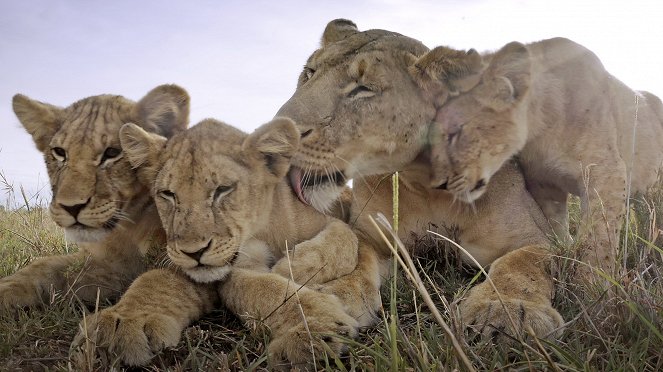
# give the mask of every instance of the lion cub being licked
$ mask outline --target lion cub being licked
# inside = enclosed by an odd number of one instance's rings
[[[102,95],[85,98],[65,108],[61,108],[33,100],[18,93],[13,99],[13,109],[21,123],[31,135],[37,147],[44,155],[53,194],[49,210],[54,221],[64,229],[68,240],[77,243],[79,251],[73,254],[40,258],[13,274],[0,280],[0,310],[43,304],[52,289],[74,295],[92,305],[98,297],[102,300],[117,298],[135,278],[158,260],[159,249],[165,242],[159,219],[148,189],[140,182],[120,147],[119,130],[123,124],[130,121],[137,123],[146,130],[167,137],[185,129],[188,124],[189,97],[185,90],[175,85],[162,85],[152,90],[137,103],[117,95]]]
[[[616,249],[627,197],[636,192],[644,192],[657,181],[663,164],[663,106],[659,98],[649,93],[633,91],[607,72],[599,60],[591,51],[567,39],[557,38],[524,45],[513,41],[495,53],[482,56],[473,53],[456,60],[456,68],[462,71],[475,71],[470,84],[476,84],[473,88],[448,102],[437,114],[433,164],[440,163],[435,170],[434,186],[442,185],[461,199],[472,202],[481,196],[492,177],[512,156],[517,154],[529,189],[560,238],[570,240],[566,197],[570,193],[580,196],[584,223],[581,232],[590,234],[590,251],[585,254],[587,262],[611,272],[616,262]],[[451,79],[468,80],[443,67],[439,73]],[[442,55],[461,52],[442,47],[430,52]]]
[[[293,95],[276,114],[292,118],[300,129],[301,145],[292,158],[295,189],[303,200],[319,207],[333,200],[347,178],[354,178],[352,216],[359,239],[359,258],[357,267],[352,273],[327,284],[324,290],[338,295],[352,314],[364,324],[369,324],[375,319],[370,317],[380,306],[379,288],[391,253],[368,218],[380,211],[390,218],[392,211],[392,189],[386,179],[391,172],[400,171],[399,236],[410,250],[416,250],[417,238],[427,234],[427,230],[450,228],[458,232],[458,241],[483,265],[492,265],[489,274],[503,302],[488,281],[475,286],[459,305],[464,322],[477,326],[486,335],[522,335],[529,326],[539,337],[555,335],[563,323],[562,316],[552,307],[553,281],[548,270],[549,255],[548,224],[540,209],[527,191],[520,171],[513,163],[502,168],[484,196],[472,205],[459,202],[449,192],[430,188],[429,128],[450,95],[468,88],[458,77],[478,79],[476,75],[465,69],[452,70],[456,75],[438,73],[442,69],[456,66],[453,59],[464,60],[466,52],[441,56],[431,52],[418,41],[393,32],[382,30],[359,31],[353,22],[340,19],[329,22],[323,34],[321,46],[308,59]]]
[[[223,304],[243,319],[261,322],[270,329],[272,336],[268,349],[271,363],[286,361],[296,364],[311,362],[311,344],[317,356],[325,355],[325,344],[339,355],[346,346],[334,334],[350,338],[356,334],[357,322],[347,314],[337,297],[301,286],[308,283],[321,284],[353,271],[357,261],[357,238],[345,223],[300,203],[285,178],[290,166],[290,158],[299,145],[299,133],[290,119],[277,118],[248,135],[229,125],[209,119],[170,139],[146,132],[137,125],[127,124],[121,130],[122,147],[143,183],[152,187],[152,192],[167,238],[167,249],[170,260],[195,282],[208,283],[223,280],[217,287]],[[133,285],[116,305],[90,317],[85,328],[97,330],[91,337],[130,364],[143,364],[164,347],[175,345],[183,328],[190,322],[190,308],[205,301],[197,297],[196,285],[180,277],[173,276],[160,281],[160,286],[169,286],[172,280],[193,288],[163,297],[153,285]],[[154,318],[153,314],[169,314],[159,322],[146,322],[140,319]],[[269,273],[270,258],[280,259]],[[76,342],[82,345],[86,335],[80,334]],[[303,323],[300,303],[309,329]],[[289,257],[284,257],[289,246]]]

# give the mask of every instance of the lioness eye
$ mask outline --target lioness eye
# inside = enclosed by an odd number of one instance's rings
[[[121,150],[117,148],[112,147],[108,147],[104,152],[101,161],[102,163],[107,160],[116,158],[121,154]]]
[[[60,161],[65,161],[66,159],[66,152],[63,148],[59,147],[54,147],[52,150],[52,154],[54,157],[55,158]]]
[[[315,72],[316,71],[308,67],[305,67],[304,70],[305,75],[307,80],[311,78],[314,74]]]
[[[175,193],[169,190],[162,190],[157,193],[159,197],[160,197],[170,202],[174,202],[176,197]]]
[[[375,95],[375,92],[373,91],[369,88],[363,85],[358,85],[353,89],[349,92],[347,96],[350,98],[356,98],[369,97]]]
[[[233,191],[235,187],[234,183],[233,185],[228,186],[222,185],[223,186],[218,186],[215,190],[213,198],[215,201]]]

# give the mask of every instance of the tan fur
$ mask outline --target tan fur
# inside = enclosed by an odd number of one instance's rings
[[[509,158],[518,153],[528,187],[561,238],[569,240],[566,200],[569,193],[580,195],[585,224],[583,233],[589,233],[592,250],[585,255],[588,262],[609,271],[614,268],[616,248],[628,193],[645,192],[658,179],[663,161],[663,121],[661,101],[653,94],[634,92],[608,73],[593,53],[572,41],[559,38],[529,44],[511,43],[495,53],[484,55],[486,66],[479,84],[468,92],[449,102],[438,114],[437,132],[433,146],[441,162],[433,182],[437,184],[448,183],[448,188],[460,198],[473,200],[480,196],[482,189],[471,191],[480,179],[485,185]]]
[[[138,167],[139,177],[150,185],[166,233],[169,258],[188,278],[165,271],[149,273],[153,277],[142,286],[138,279],[118,304],[90,320],[86,328],[97,328],[90,338],[130,364],[144,364],[162,347],[176,343],[184,326],[209,310],[209,300],[203,301],[198,293],[211,297],[203,288],[222,279],[219,292],[225,305],[242,318],[263,323],[271,330],[273,339],[269,347],[270,359],[275,365],[284,361],[296,364],[312,362],[311,344],[319,358],[324,355],[324,342],[338,355],[345,348],[339,338],[322,336],[318,333],[354,336],[357,325],[335,296],[300,287],[304,284],[321,284],[351,272],[357,264],[357,237],[346,224],[332,217],[324,215],[300,202],[292,192],[285,177],[290,165],[290,157],[299,144],[299,135],[290,119],[276,119],[248,135],[226,124],[208,119],[169,140],[146,132],[136,125],[128,124],[121,131],[122,146],[131,162]],[[155,291],[152,282],[181,286],[182,295],[169,290]],[[298,304],[301,304],[308,326],[314,337],[309,341]],[[123,319],[119,325],[98,319]],[[116,337],[118,328],[131,337]],[[278,260],[270,273],[268,268],[274,258]],[[165,310],[170,316],[152,317]],[[86,338],[79,334],[78,345]]]
[[[147,189],[138,180],[135,172],[120,149],[119,129],[127,121],[136,122],[148,131],[168,136],[184,129],[188,125],[189,97],[184,90],[174,85],[165,85],[155,88],[136,104],[120,96],[104,95],[85,98],[64,109],[32,100],[18,93],[13,100],[13,108],[21,123],[32,136],[38,149],[43,152],[53,192],[50,211],[55,222],[64,228],[68,239],[77,243],[79,250],[76,254],[40,258],[14,274],[0,280],[0,309],[40,305],[52,289],[73,295],[90,304],[96,301],[98,291],[101,301],[119,297],[133,279],[157,261],[164,238],[156,210]]]
[[[373,30],[348,34],[346,27],[342,39],[322,45],[308,60],[292,98],[282,106],[277,115],[291,117],[297,124],[303,139],[300,149],[293,157],[293,165],[303,170],[304,197],[308,200],[333,197],[328,181],[312,184],[305,179],[337,172],[353,180],[354,197],[351,220],[359,237],[360,259],[356,270],[350,275],[326,285],[325,290],[338,295],[348,308],[350,313],[364,325],[372,323],[380,305],[379,288],[388,266],[389,252],[368,218],[380,212],[390,218],[392,209],[391,181],[388,173],[400,170],[399,235],[409,248],[414,251],[417,238],[427,234],[426,229],[457,231],[459,242],[483,265],[493,263],[490,274],[499,284],[498,289],[511,306],[505,310],[519,320],[521,311],[526,313],[517,331],[530,324],[542,337],[562,325],[562,320],[550,303],[552,281],[542,265],[512,266],[513,260],[500,260],[508,251],[510,257],[527,256],[529,251],[521,247],[535,245],[546,251],[548,226],[539,208],[526,190],[521,173],[515,165],[504,167],[484,196],[472,205],[462,204],[447,192],[430,188],[430,163],[427,149],[429,127],[438,111],[450,96],[464,92],[476,84],[483,67],[475,51],[461,52],[442,47],[430,51],[417,41],[389,31]],[[488,324],[502,322],[505,312],[489,311],[494,297],[485,295],[483,283],[461,303],[461,310],[468,320],[479,319],[474,310],[479,308]],[[460,60],[466,58],[476,61],[468,68],[456,68],[456,76],[442,73],[449,65],[447,57]],[[544,295],[531,299],[526,294],[531,286]],[[324,32],[333,32],[334,25],[348,22],[332,21]],[[522,281],[531,275],[535,280]]]

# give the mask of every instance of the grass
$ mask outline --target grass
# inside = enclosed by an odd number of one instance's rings
[[[421,248],[412,259],[433,301],[476,370],[524,370],[605,371],[618,370],[651,371],[663,370],[663,254],[658,226],[663,206],[663,190],[658,190],[646,199],[633,199],[631,206],[628,246],[621,246],[619,255],[626,277],[619,279],[614,297],[595,289],[574,284],[570,279],[577,265],[573,249],[557,247],[559,256],[551,269],[557,281],[554,304],[569,325],[556,343],[542,340],[532,344],[493,345],[489,340],[478,340],[462,328],[454,301],[462,296],[481,275],[462,264],[448,244],[431,236],[423,236],[417,244]],[[407,277],[401,273],[382,288],[384,309],[380,324],[362,331],[358,340],[349,340],[350,354],[343,362],[331,360],[320,365],[321,370],[463,370],[462,364],[439,324]],[[0,316],[0,370],[68,370],[74,367],[69,363],[69,346],[85,309],[75,302],[53,294],[49,307]],[[267,370],[266,349],[269,335],[251,333],[228,311],[218,310],[187,329],[179,345],[157,356],[145,371],[232,370]],[[47,210],[34,203],[23,202],[22,208],[0,208],[0,276],[7,276],[35,257],[72,251],[77,247],[66,245],[61,231],[49,218]],[[575,229],[579,221],[578,200],[571,200],[571,218]]]

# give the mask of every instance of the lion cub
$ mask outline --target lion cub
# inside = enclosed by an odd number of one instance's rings
[[[663,106],[657,97],[649,93],[633,91],[607,72],[596,55],[582,46],[562,37],[524,45],[513,41],[497,52],[456,62],[470,70],[475,66],[487,65],[478,70],[479,78],[473,77],[476,85],[472,89],[449,101],[437,114],[433,148],[436,167],[434,186],[441,185],[461,199],[471,202],[480,197],[494,174],[514,155],[518,155],[528,188],[561,239],[570,240],[567,212],[567,197],[569,193],[580,196],[585,228],[593,247],[586,257],[589,263],[607,270],[614,268],[616,249],[627,197],[646,190],[658,180],[663,162]],[[448,48],[438,48],[439,54],[449,53]]]
[[[137,276],[158,262],[165,239],[157,213],[147,188],[138,181],[136,174],[121,150],[119,136],[120,126],[129,121],[137,123],[147,131],[166,137],[182,131],[188,126],[189,96],[184,89],[175,85],[162,85],[153,89],[137,103],[118,95],[101,95],[84,98],[64,108],[37,101],[20,94],[13,96],[13,109],[18,119],[33,139],[38,150],[43,153],[53,194],[49,208],[50,216],[64,231],[68,241],[76,243],[79,249],[76,253],[38,258],[12,275],[0,279],[0,312],[19,307],[32,307],[48,302],[50,289],[75,296],[90,305],[100,300],[116,300]]]
[[[223,304],[240,317],[266,325],[273,335],[268,350],[271,362],[307,363],[311,361],[311,346],[315,347],[315,355],[322,356],[327,348],[338,355],[346,348],[340,339],[329,335],[354,337],[358,323],[347,314],[338,297],[302,286],[308,283],[323,283],[351,272],[357,264],[357,237],[344,222],[321,213],[299,202],[285,178],[290,166],[290,157],[299,144],[299,134],[290,119],[276,119],[248,135],[224,123],[208,119],[169,140],[148,132],[133,124],[126,124],[121,130],[120,136],[123,150],[144,184],[149,185],[166,234],[168,257],[185,274],[165,269],[151,271],[140,277],[115,306],[88,317],[74,344],[83,346],[85,338],[109,350],[127,364],[142,365],[165,347],[177,345],[183,328],[210,309],[198,305],[207,302],[205,288],[216,285]],[[271,258],[280,259],[269,273],[268,264]],[[83,333],[85,329],[93,330],[89,335]],[[302,323],[302,310],[307,322]]]
[[[353,271],[357,261],[357,238],[348,225],[333,217],[327,216],[300,202],[291,189],[286,176],[290,167],[290,157],[299,146],[299,133],[290,119],[277,119],[261,127],[248,136],[236,128],[214,120],[208,119],[169,141],[162,137],[151,134],[132,124],[125,125],[120,132],[123,148],[144,183],[152,186],[152,193],[166,232],[169,258],[196,282],[209,282],[223,279],[247,242],[258,240],[265,242],[272,257],[279,259],[272,270],[287,277],[291,275],[297,283],[324,283]],[[287,248],[294,248],[287,257]]]

